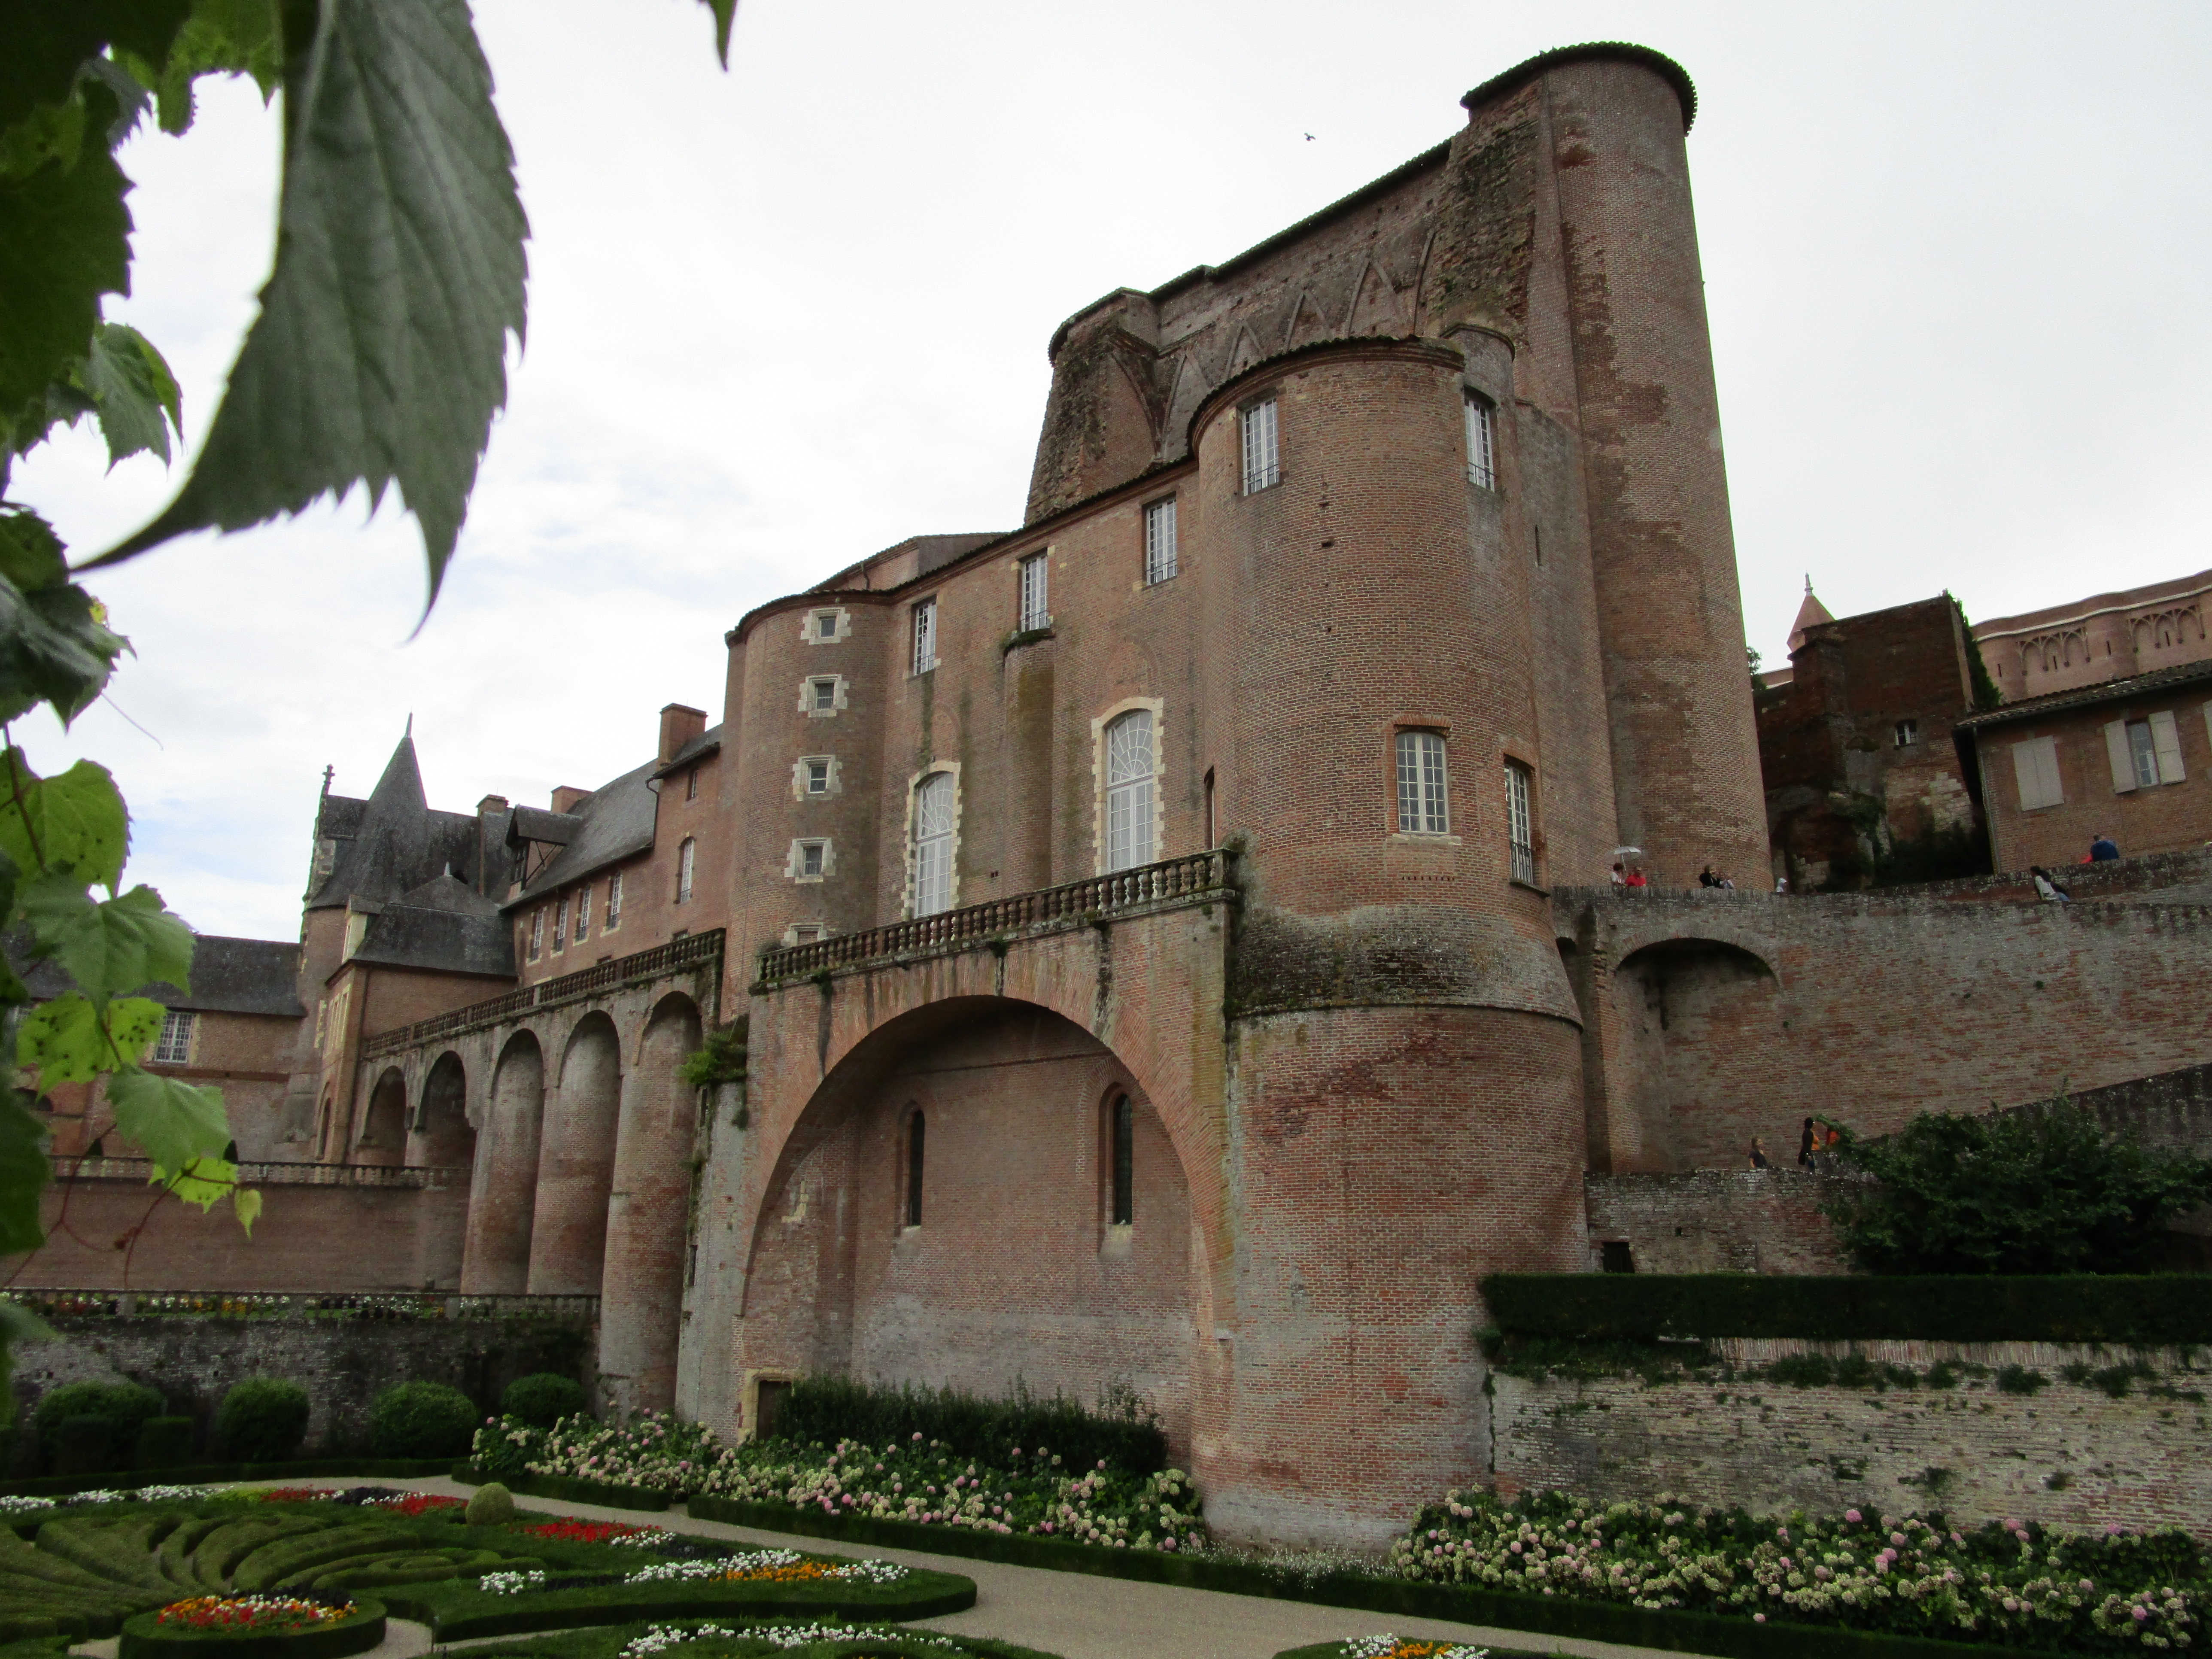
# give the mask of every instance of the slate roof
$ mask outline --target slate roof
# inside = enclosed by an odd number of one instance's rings
[[[2202,660],[2003,704],[1997,708],[1954,721],[1954,731],[1970,730],[2144,696],[2212,679],[2212,660]]]
[[[512,978],[515,972],[512,933],[495,902],[447,872],[368,914],[362,937],[348,961]]]
[[[703,732],[684,743],[670,760],[659,765],[652,775],[658,778],[665,777],[719,751],[721,745],[721,726],[718,725]]]
[[[582,821],[576,814],[555,812],[546,809],[519,805],[511,810],[507,842],[511,848],[526,841],[566,846],[574,840],[582,829]]]
[[[656,760],[643,764],[607,783],[579,805],[572,817],[580,828],[538,876],[505,907],[513,908],[650,848],[653,843],[658,799],[650,784],[663,769]],[[719,744],[723,728],[718,724],[685,746]]]
[[[128,994],[149,998],[168,1008],[299,1018],[305,1012],[296,994],[301,947],[296,943],[202,934],[196,937],[190,994],[164,982],[143,987]],[[21,956],[27,939],[19,932],[6,941],[6,951],[36,1000],[51,1000],[76,988],[70,975],[52,959],[25,963]]]
[[[474,816],[437,811],[427,805],[411,735],[402,738],[377,786],[356,817],[350,812],[350,798],[326,798],[319,832],[331,835],[331,826],[353,817],[353,835],[339,842],[330,876],[307,901],[307,909],[341,908],[352,897],[387,902],[446,868],[466,875],[473,873],[478,860],[478,822]]]

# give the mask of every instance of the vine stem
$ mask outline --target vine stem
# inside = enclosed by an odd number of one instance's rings
[[[46,872],[46,866],[35,830],[23,799],[21,778],[21,769],[16,757],[19,752],[13,741],[11,723],[0,722],[0,736],[4,736],[8,750],[7,760],[10,793],[16,810],[22,821],[31,851],[41,873]]]

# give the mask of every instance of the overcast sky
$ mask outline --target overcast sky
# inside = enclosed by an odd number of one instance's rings
[[[2212,317],[2212,9],[2200,3],[1781,6],[1217,0],[744,3],[725,76],[695,0],[484,0],[477,10],[532,225],[530,333],[443,598],[420,635],[421,546],[411,520],[353,501],[240,536],[179,542],[94,583],[137,647],[101,706],[64,736],[43,715],[20,733],[42,769],[88,753],[116,770],[137,819],[132,868],[203,931],[294,938],[323,767],[342,793],[367,793],[411,712],[433,804],[466,811],[486,792],[543,804],[554,784],[595,785],[647,757],[664,702],[720,710],[724,631],[746,610],[914,532],[1012,528],[1020,519],[1055,324],[1101,294],[1221,260],[1451,135],[1465,89],[1545,48],[1589,40],[1634,40],[1677,58],[1700,92],[1690,143],[1749,640],[1776,663],[1807,572],[1838,616],[1954,590],[1978,618],[2204,568]],[[242,83],[210,93],[189,137],[133,140],[136,292],[110,312],[148,331],[179,370],[196,444],[265,274],[272,236],[277,116]],[[18,469],[13,490],[88,550],[149,517],[175,481],[149,457],[107,473],[93,434],[67,434]]]

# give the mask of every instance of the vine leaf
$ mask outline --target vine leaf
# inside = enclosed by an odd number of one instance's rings
[[[275,0],[193,0],[191,15],[164,58],[131,60],[129,67],[155,93],[161,129],[174,136],[188,131],[195,116],[193,79],[209,73],[251,74],[266,98],[282,83],[283,44]]]
[[[18,1037],[17,1064],[37,1069],[42,1094],[62,1084],[89,1081],[117,1063],[137,1064],[161,1031],[166,1011],[161,1004],[143,997],[121,999],[110,1003],[104,1014],[79,993],[70,992],[40,1005],[23,1018]]]
[[[286,154],[275,268],[198,459],[176,499],[152,523],[93,563],[121,560],[198,528],[234,530],[291,513],[365,483],[373,507],[395,483],[423,534],[432,603],[454,548],[494,414],[505,401],[507,337],[524,333],[526,222],[515,190],[511,149],[492,103],[490,78],[464,0],[322,0],[313,40],[290,57],[285,81]]]
[[[166,1182],[192,1170],[197,1160],[228,1170],[217,1157],[231,1139],[221,1090],[196,1085],[132,1066],[117,1069],[106,1081],[106,1096],[114,1111],[118,1132],[141,1148],[155,1167],[156,1180]]]
[[[94,335],[91,351],[80,373],[83,389],[90,398],[113,465],[132,454],[152,451],[166,464],[171,458],[169,430],[175,428],[181,438],[181,394],[170,368],[157,349],[140,332],[123,324],[102,323]]]
[[[60,543],[43,520],[27,510],[0,508],[0,721],[11,720],[42,702],[51,702],[65,726],[99,695],[128,641],[106,627],[104,611],[83,589],[68,581]]]
[[[240,1224],[250,1238],[253,1225],[262,1212],[263,1194],[258,1189],[248,1188],[234,1188],[232,1194],[234,1210]]]
[[[715,26],[716,48],[720,62],[724,70],[727,69],[729,45],[738,0],[702,0],[713,12]]]
[[[11,748],[0,754],[0,848],[20,869],[70,867],[82,884],[97,882],[115,892],[128,851],[130,819],[123,799],[106,769],[89,760],[79,760],[67,772],[43,780],[32,772],[21,750]]]
[[[25,878],[18,891],[22,910],[33,932],[33,955],[55,958],[94,1007],[101,1007],[120,993],[158,981],[188,989],[193,938],[181,920],[166,911],[157,890],[143,884],[116,898],[95,902],[86,893],[81,878],[68,872],[45,872]]]
[[[58,104],[69,96],[81,64],[112,44],[152,63],[161,63],[191,9],[191,0],[70,0],[64,5],[47,0],[0,0],[0,39],[8,42],[8,52],[0,55],[0,126],[12,125],[38,104]]]
[[[237,1192],[235,1165],[220,1159],[202,1157],[192,1159],[184,1166],[170,1184],[169,1191],[180,1200],[198,1206],[204,1212]]]
[[[46,1130],[40,1121],[16,1099],[0,1100],[0,1255],[11,1255],[35,1249],[45,1242],[40,1218],[40,1194],[51,1178],[51,1168],[46,1152]]]

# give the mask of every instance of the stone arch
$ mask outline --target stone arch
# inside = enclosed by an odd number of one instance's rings
[[[363,1164],[381,1166],[396,1165],[403,1162],[405,1150],[407,1112],[406,1081],[398,1066],[389,1066],[380,1074],[373,1086],[352,1161]]]
[[[471,1167],[473,1164],[477,1133],[466,1114],[466,1067],[459,1054],[449,1049],[435,1059],[424,1078],[408,1148],[408,1164],[418,1167]]]
[[[1634,1115],[1638,1167],[1653,1170],[1744,1167],[1752,1137],[1759,1135],[1775,1162],[1789,1128],[1787,1105],[1778,1105],[1771,1067],[1781,1024],[1779,980],[1767,960],[1738,943],[1692,936],[1655,940],[1624,955],[1612,975],[1612,998],[1620,1039],[1615,1098]]]
[[[484,1132],[477,1135],[461,1282],[464,1293],[520,1294],[529,1287],[544,1103],[544,1060],[537,1035],[526,1029],[517,1030],[504,1045],[493,1071]]]
[[[612,1020],[605,1012],[592,1009],[574,1024],[562,1050],[557,1084],[539,1152],[527,1285],[531,1294],[598,1294],[601,1289],[622,1086],[622,1044]]]
[[[702,1019],[694,1000],[681,993],[662,997],[645,1023],[629,1074],[623,1083],[607,1216],[601,1309],[599,1370],[603,1385],[622,1410],[667,1410],[673,1407],[689,1229],[692,1154],[697,1130],[699,1091],[681,1076],[682,1061],[701,1045]]]
[[[1211,1329],[1207,1256],[1194,1215],[1189,1166],[1136,1069],[1088,1030],[1035,1001],[962,996],[912,1009],[878,1027],[828,1073],[779,1146],[760,1150],[769,1164],[747,1258],[733,1351],[742,1370],[833,1370],[883,1382],[957,1386],[987,1395],[1061,1389],[1087,1401],[1110,1386],[1128,1385],[1153,1402],[1178,1447],[1188,1446],[1201,1329]],[[1135,1108],[1136,1222],[1109,1229],[1100,1206],[1100,1101],[1126,1091]],[[904,1225],[905,1128],[917,1111],[927,1123],[923,1220]]]

